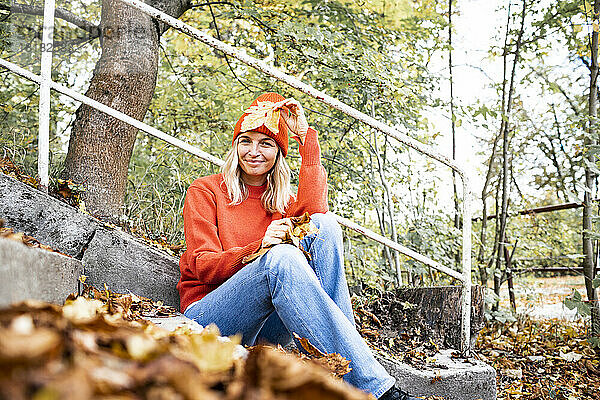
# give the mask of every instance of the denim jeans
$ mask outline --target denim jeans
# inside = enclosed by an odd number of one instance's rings
[[[313,214],[311,219],[319,229],[318,233],[306,236],[302,242],[303,248],[310,253],[312,260],[308,261],[299,248],[286,244],[276,245],[264,255],[245,266],[216,289],[200,300],[190,305],[185,311],[184,315],[204,326],[215,322],[223,335],[242,334],[242,344],[252,345],[263,340],[271,343],[284,345],[292,341],[290,331],[306,338],[321,351],[327,353],[338,353],[350,360],[351,371],[343,377],[349,383],[378,397],[392,387],[395,381],[376,360],[365,342],[356,330],[344,271],[342,233],[334,217],[329,214]]]

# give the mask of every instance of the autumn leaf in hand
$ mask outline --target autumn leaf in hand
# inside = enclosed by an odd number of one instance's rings
[[[283,243],[291,244],[299,248],[310,261],[310,254],[303,249],[301,245],[301,240],[307,235],[318,232],[318,228],[312,222],[309,214],[307,213],[297,217],[291,217],[290,220],[292,224],[292,228],[290,228],[282,242]],[[242,263],[248,263],[267,253],[272,246],[262,247],[259,250],[252,254],[243,258]]]
[[[279,133],[279,127],[280,109],[274,110],[275,103],[268,101],[258,101],[257,105],[249,107],[245,112],[245,116],[241,125],[241,132],[245,132],[254,130],[264,125],[266,127],[273,133]]]

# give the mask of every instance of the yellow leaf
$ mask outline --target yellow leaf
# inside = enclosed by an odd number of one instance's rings
[[[599,26],[597,22],[593,22],[592,25],[593,31],[595,32],[599,32]]]
[[[269,111],[266,117],[264,125],[272,132],[274,133],[278,133],[279,131],[279,127],[278,129],[280,114],[280,110],[275,110],[277,111],[270,110],[272,111]]]
[[[573,26],[573,30],[576,34],[577,33],[582,31],[582,25],[578,24],[577,24]]]
[[[280,110],[274,111],[273,110],[275,103],[268,101],[263,102],[258,100],[257,105],[249,107],[245,112],[245,116],[241,125],[241,132],[246,132],[251,131],[264,125],[274,133],[278,133],[278,123],[280,114]]]
[[[68,301],[63,308],[63,316],[74,323],[79,324],[85,324],[94,321],[98,315],[102,313],[104,306],[102,302],[98,300],[87,299],[82,297],[79,297],[72,301]]]
[[[240,335],[233,336],[229,338],[220,337],[219,329],[214,325],[209,325],[202,333],[189,335],[189,342],[182,351],[176,350],[174,355],[180,358],[188,360],[195,364],[201,371],[210,372],[221,372],[230,369],[233,365],[235,358],[235,350],[241,339]]]
[[[126,338],[126,347],[128,352],[132,359],[137,360],[143,361],[148,359],[158,348],[158,344],[151,336],[142,334],[135,334]]]

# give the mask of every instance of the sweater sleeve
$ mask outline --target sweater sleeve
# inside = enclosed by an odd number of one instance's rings
[[[302,160],[299,175],[299,182],[297,196],[295,200],[290,205],[287,212],[287,216],[296,216],[301,215],[308,211],[309,214],[318,213],[324,213],[328,211],[327,187],[327,177],[325,169],[321,162],[321,151],[316,130],[309,128],[303,145],[300,145],[299,150]]]
[[[188,189],[185,201],[183,214],[184,220],[184,230],[187,249],[184,255],[185,259],[181,264],[182,276],[193,276],[202,284],[210,284],[219,285],[236,273],[243,266],[242,259],[246,256],[252,254],[260,248],[261,240],[252,242],[243,247],[235,247],[224,251],[218,235],[215,194],[202,188],[192,186]]]

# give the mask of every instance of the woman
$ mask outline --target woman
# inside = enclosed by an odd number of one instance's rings
[[[343,252],[341,228],[328,212],[326,174],[320,160],[320,150],[316,130],[309,128],[302,106],[294,98],[286,99],[275,93],[267,93],[258,97],[237,122],[234,131],[232,147],[220,174],[199,178],[188,188],[184,208],[184,225],[187,249],[180,259],[181,276],[178,286],[183,314],[204,326],[214,322],[224,335],[242,334],[242,343],[249,346],[261,341],[285,345],[291,341],[291,331],[306,338],[323,352],[336,352],[351,360],[351,372],[344,377],[351,384],[383,399],[412,399],[394,386],[394,380],[375,359],[356,330],[343,267]],[[319,232],[302,239],[302,247],[311,255],[310,260],[295,246],[282,243],[291,224],[289,217],[301,215],[309,212]],[[300,144],[299,149],[302,160],[299,175],[298,194],[294,196],[290,186],[290,171],[285,161],[288,149],[288,128]],[[242,260],[263,247],[271,247],[267,253],[247,264]]]

